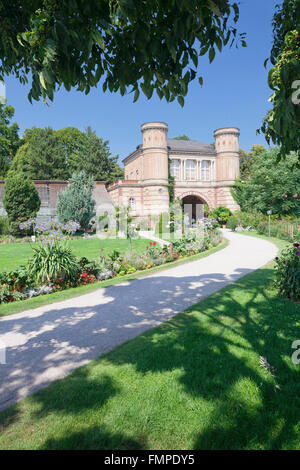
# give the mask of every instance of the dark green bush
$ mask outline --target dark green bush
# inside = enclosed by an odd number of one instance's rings
[[[212,211],[210,216],[216,219],[218,222],[220,226],[224,225],[228,222],[227,221],[232,214],[232,213],[227,207],[223,206],[220,206],[218,207]]]
[[[10,233],[9,228],[9,221],[7,216],[0,216],[0,235],[8,235]]]
[[[275,283],[279,293],[280,294],[292,300],[300,301],[300,244],[297,242],[293,244],[293,245],[282,251],[281,255],[276,259],[275,272]]]
[[[227,221],[226,227],[229,229],[232,229],[230,230],[235,231],[238,225],[238,221],[236,216],[234,215],[232,215],[232,217],[231,215]]]

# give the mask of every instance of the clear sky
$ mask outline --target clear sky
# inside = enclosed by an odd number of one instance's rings
[[[109,141],[112,155],[119,154],[121,160],[134,150],[141,141],[140,127],[142,123],[149,121],[163,121],[169,124],[169,137],[185,134],[193,139],[208,143],[213,143],[213,130],[222,127],[235,126],[241,129],[240,146],[248,152],[252,144],[265,144],[264,136],[256,136],[256,131],[270,106],[267,100],[272,93],[267,84],[267,71],[264,67],[264,60],[269,56],[272,43],[272,19],[278,0],[241,0],[240,9],[239,32],[247,32],[247,48],[226,48],[221,53],[217,52],[214,62],[210,65],[206,57],[200,58],[199,69],[204,79],[204,86],[200,86],[197,79],[192,83],[183,108],[176,102],[168,103],[159,100],[155,93],[149,101],[141,95],[137,103],[133,103],[133,94],[122,97],[118,94],[102,93],[102,87],[92,90],[89,95],[74,91],[68,92],[63,89],[56,93],[54,101],[50,106],[36,102],[31,105],[27,99],[28,87],[22,85],[13,77],[6,79],[6,96],[9,104],[15,107],[15,121],[19,124],[21,133],[27,128],[34,126],[41,127],[50,126],[56,129],[68,126],[74,126],[83,130],[89,125],[96,131],[98,136]]]

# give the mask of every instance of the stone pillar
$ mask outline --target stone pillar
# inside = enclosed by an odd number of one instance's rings
[[[152,214],[159,214],[162,212],[167,212],[169,208],[168,177],[168,156],[167,139],[168,125],[162,122],[149,122],[142,125],[141,129],[143,136],[143,149],[142,147],[143,169],[144,203],[145,215]]]
[[[233,184],[235,179],[240,175],[239,166],[239,138],[240,132],[238,128],[230,128],[225,128],[219,129],[214,132],[215,141],[217,174],[216,172],[217,182],[228,184]]]
[[[216,174],[217,196],[217,201],[218,205],[223,205],[234,211],[240,208],[233,198],[230,191],[230,186],[234,184],[235,179],[239,176],[240,172],[239,163],[239,140],[240,132],[238,128],[232,127],[218,129],[214,132],[216,155]]]

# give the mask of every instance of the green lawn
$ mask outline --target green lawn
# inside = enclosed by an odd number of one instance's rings
[[[69,298],[81,296],[101,288],[146,276],[154,273],[160,271],[183,264],[191,262],[210,255],[224,248],[228,245],[228,241],[224,238],[219,245],[208,250],[192,256],[179,259],[175,261],[148,269],[144,271],[140,271],[120,277],[116,277],[97,283],[89,284],[85,286],[80,286],[49,294],[28,299],[9,303],[0,304],[0,317],[9,315],[36,308],[45,305],[69,299]]]
[[[108,254],[114,250],[117,250],[123,253],[129,250],[129,240],[123,239],[104,239],[92,238],[88,240],[82,239],[74,239],[69,242],[72,249],[76,255],[80,257],[84,256],[90,259],[99,259],[99,251],[102,247],[105,249],[104,253]],[[23,264],[25,264],[32,255],[32,247],[35,244],[25,243],[13,243],[11,244],[0,244],[0,271],[8,270],[12,270]],[[133,240],[133,249],[138,252],[143,252],[148,244],[148,240],[140,238],[142,239]]]
[[[165,323],[124,344],[102,357],[75,371],[64,379],[55,382],[49,387],[34,394],[0,414],[0,449],[259,449],[300,449],[300,366],[291,363],[292,342],[299,338],[300,306],[278,297],[273,287],[273,265],[271,263],[207,298]],[[264,356],[275,369],[275,377],[259,365],[260,355]],[[276,241],[281,248],[285,242]]]

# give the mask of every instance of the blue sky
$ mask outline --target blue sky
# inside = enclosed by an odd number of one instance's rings
[[[213,143],[213,131],[219,127],[235,126],[241,129],[240,146],[248,152],[252,144],[266,144],[263,136],[256,136],[256,131],[270,106],[267,100],[271,93],[267,83],[267,71],[264,67],[264,61],[269,55],[272,44],[272,19],[278,0],[241,0],[240,9],[239,32],[247,32],[247,48],[227,48],[217,54],[213,63],[209,65],[207,57],[200,58],[199,69],[204,79],[204,84],[202,88],[196,79],[191,85],[183,109],[177,102],[167,103],[159,100],[155,95],[149,101],[141,96],[137,103],[132,103],[133,95],[123,96],[102,92],[102,87],[93,90],[87,95],[74,91],[70,92],[63,90],[56,93],[54,102],[49,106],[34,101],[32,105],[27,100],[28,87],[22,85],[13,77],[6,79],[6,96],[9,104],[15,107],[15,121],[19,124],[21,133],[27,128],[34,126],[40,127],[51,126],[56,129],[68,126],[74,126],[82,130],[89,125],[96,131],[97,135],[109,141],[112,154],[119,154],[121,161],[141,142],[140,125],[147,121],[163,121],[169,124],[169,137],[185,134],[193,139],[208,143]]]

